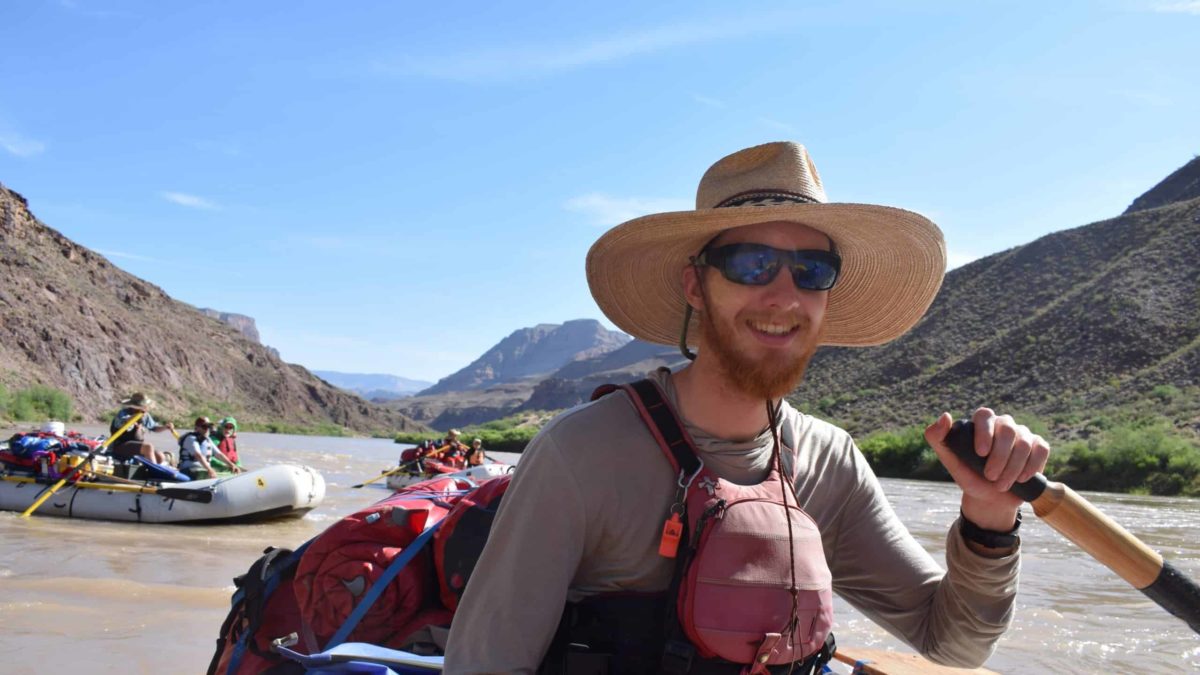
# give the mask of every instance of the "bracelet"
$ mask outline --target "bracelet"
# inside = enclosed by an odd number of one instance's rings
[[[1000,549],[1011,548],[1017,545],[1020,539],[1017,533],[1021,525],[1022,520],[1021,511],[1017,511],[1015,524],[1009,531],[1005,532],[985,529],[968,519],[960,510],[960,531],[964,540],[975,543],[987,548]]]

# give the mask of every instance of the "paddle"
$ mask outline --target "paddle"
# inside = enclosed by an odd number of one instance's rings
[[[72,488],[103,490],[114,492],[131,492],[162,496],[167,498],[200,503],[212,503],[214,492],[209,488],[163,487],[156,487],[138,483],[133,480],[134,484],[115,482],[110,483],[78,481],[72,484]],[[8,482],[25,483],[37,483],[35,478],[21,476],[4,476],[3,480]],[[104,480],[110,480],[114,477],[105,477]]]
[[[43,503],[59,490],[68,480],[85,467],[90,466],[96,454],[106,449],[111,442],[122,435],[142,418],[144,411],[138,411],[123,425],[107,439],[91,451],[81,463],[73,467],[48,491],[41,496],[25,511],[20,516],[29,517]]]
[[[1032,505],[1037,516],[1169,612],[1187,623],[1195,632],[1200,633],[1200,587],[1155,551],[1108,517],[1066,485],[1048,480],[1039,472],[1027,482],[1016,484],[1008,491]],[[986,459],[974,452],[974,423],[961,419],[953,425],[945,441],[961,460],[982,474]]]
[[[834,658],[853,667],[852,674],[871,675],[996,675],[993,671],[982,668],[964,669],[938,665],[916,654],[886,651],[878,649],[852,647],[848,648],[838,645]]]
[[[409,468],[415,464],[418,460],[410,460],[410,461],[402,463],[394,469],[384,472],[377,476],[362,483],[351,486],[353,488],[361,488],[366,485]]]

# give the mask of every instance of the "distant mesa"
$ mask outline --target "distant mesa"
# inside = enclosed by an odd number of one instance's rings
[[[497,384],[510,383],[532,378],[540,379],[551,374],[568,363],[608,353],[628,343],[632,339],[627,335],[604,328],[598,321],[591,319],[578,319],[559,324],[542,324],[529,328],[518,329],[498,343],[469,365],[419,393],[425,395],[481,389]]]
[[[432,385],[432,382],[407,378],[388,374],[367,374],[320,370],[314,370],[313,373],[336,387],[353,392],[368,400],[377,401],[393,400],[408,397]]]
[[[233,327],[253,342],[262,344],[255,320],[251,317],[241,314],[226,312],[209,308],[198,308],[199,312]],[[267,348],[275,357],[279,359],[279,351],[269,346]]]

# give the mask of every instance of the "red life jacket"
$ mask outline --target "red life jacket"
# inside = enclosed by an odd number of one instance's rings
[[[693,442],[656,383],[646,379],[629,385],[599,387],[593,400],[620,388],[626,392],[672,467],[677,479],[676,502],[666,520],[659,553],[676,559],[676,571],[662,611],[644,603],[633,604],[628,623],[644,622],[646,614],[664,615],[661,670],[687,673],[696,659],[707,661],[706,668],[728,664],[729,672],[766,673],[786,664],[802,662],[809,668],[830,655],[825,648],[832,624],[832,581],[815,521],[798,505],[794,491],[774,465],[765,480],[756,485],[738,485],[722,479],[704,466]],[[627,596],[609,604],[600,596],[587,600],[589,614],[617,624],[626,621],[620,606],[630,604]],[[779,447],[786,458],[785,470],[791,474],[792,450]],[[576,642],[569,630],[559,631],[566,640]],[[563,623],[577,618],[569,607]],[[620,650],[624,638],[614,640]]]

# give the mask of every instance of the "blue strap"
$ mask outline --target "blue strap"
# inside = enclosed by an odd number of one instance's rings
[[[326,651],[343,643],[387,586],[420,551],[433,537],[445,520],[441,520],[428,528],[410,544],[400,555],[396,557],[381,576],[375,580],[371,587],[344,623],[326,646]]]

